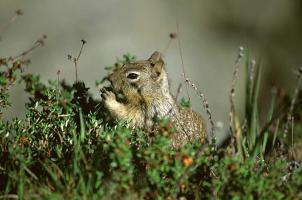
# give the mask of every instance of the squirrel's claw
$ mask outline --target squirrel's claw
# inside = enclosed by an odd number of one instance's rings
[[[105,88],[102,88],[101,91],[101,96],[104,101],[116,100],[115,94],[113,92],[109,91]]]
[[[104,102],[105,107],[110,111],[112,115],[117,115],[119,114],[124,111],[123,110],[124,107],[116,100],[116,96],[115,95],[111,90],[110,92],[107,88],[103,88],[102,90],[101,88],[101,96]],[[118,114],[116,114],[117,112]]]

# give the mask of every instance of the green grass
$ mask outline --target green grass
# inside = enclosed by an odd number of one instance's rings
[[[26,119],[17,118],[10,121],[0,120],[0,198],[39,199],[147,199],[169,199],[182,197],[204,199],[302,199],[302,168],[287,156],[290,151],[291,143],[290,135],[284,137],[283,128],[287,123],[286,118],[290,104],[290,95],[281,97],[273,93],[270,109],[264,120],[260,120],[258,108],[258,97],[261,80],[261,66],[251,64],[247,52],[245,52],[242,75],[245,75],[246,91],[245,115],[241,119],[232,111],[233,122],[230,129],[235,131],[230,141],[217,150],[206,146],[201,156],[194,160],[195,153],[205,144],[189,144],[177,151],[170,148],[170,138],[173,133],[164,119],[160,122],[161,129],[151,140],[143,131],[129,129],[126,123],[113,121],[109,118],[101,101],[92,98],[84,82],[77,82],[72,85],[64,82],[50,81],[46,84],[41,81],[37,75],[21,73],[22,69],[27,62],[22,58],[14,60],[1,58],[0,86],[1,88],[0,105],[2,111],[10,105],[9,90],[12,84],[22,82],[25,86],[24,91],[30,95],[26,106]],[[301,143],[301,118],[302,114],[301,103],[302,96],[300,92],[293,115],[297,120],[293,128],[296,143]],[[136,58],[128,54],[113,65],[106,68],[110,72],[124,63]],[[191,103],[182,98],[181,105],[188,107]],[[187,173],[186,168],[193,166],[192,170]],[[106,78],[95,82],[100,85]]]

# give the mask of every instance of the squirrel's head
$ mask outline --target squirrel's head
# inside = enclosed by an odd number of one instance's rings
[[[121,93],[129,100],[133,100],[138,101],[143,98],[145,99],[149,97],[152,98],[156,98],[156,96],[160,96],[163,92],[169,92],[167,76],[164,66],[164,62],[161,53],[156,51],[152,54],[150,58],[146,60],[130,62],[125,64],[120,68],[115,71],[110,75],[109,79],[112,85],[115,90]]]

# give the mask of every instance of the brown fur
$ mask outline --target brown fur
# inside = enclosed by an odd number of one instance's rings
[[[109,78],[114,89],[124,95],[126,99],[125,103],[118,102],[114,93],[103,89],[103,95],[105,105],[113,117],[117,119],[129,121],[132,126],[135,127],[140,128],[148,132],[154,131],[157,128],[157,120],[167,116],[177,131],[172,138],[172,145],[174,148],[178,148],[188,142],[194,140],[199,140],[204,143],[206,136],[206,132],[205,125],[202,118],[190,108],[183,108],[177,105],[169,90],[168,78],[164,66],[164,62],[159,52],[154,52],[148,60],[132,62],[126,64],[111,74]]]

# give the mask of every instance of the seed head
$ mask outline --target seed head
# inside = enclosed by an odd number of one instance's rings
[[[169,36],[172,40],[173,39],[177,38],[177,33],[173,33],[175,32],[171,33],[170,32]]]
[[[15,10],[17,11],[15,12],[17,16],[20,16],[24,14],[24,13],[21,9],[17,9],[19,10]]]

